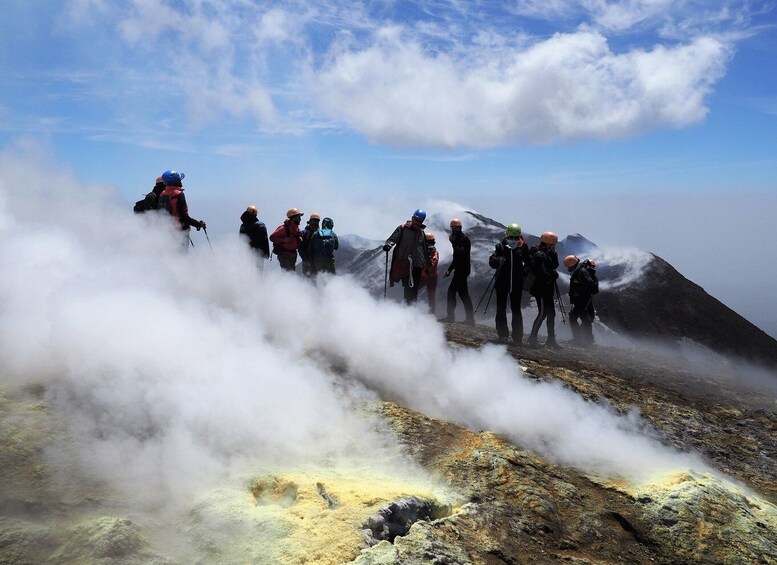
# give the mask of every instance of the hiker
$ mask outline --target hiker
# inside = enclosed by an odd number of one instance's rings
[[[239,234],[248,238],[248,243],[257,255],[259,268],[263,270],[264,261],[270,257],[269,243],[267,231],[265,224],[258,220],[258,211],[255,205],[249,205],[240,217],[241,223],[239,230]]]
[[[311,249],[310,245],[312,237],[319,229],[320,217],[319,213],[312,213],[306,224],[306,226],[301,232],[301,239],[298,251],[302,264],[302,273],[306,276],[311,276],[312,272],[312,262]]]
[[[278,257],[279,262],[282,269],[290,271],[295,271],[297,254],[301,240],[301,233],[299,227],[303,214],[298,208],[291,208],[287,212],[286,219],[272,234],[269,239],[273,244],[273,251]]]
[[[145,195],[143,199],[135,203],[133,210],[137,213],[143,213],[147,211],[155,210],[159,210],[159,200],[160,194],[165,190],[165,184],[161,175],[156,180],[155,185],[151,191]]]
[[[472,302],[468,290],[468,277],[471,271],[471,243],[469,237],[463,233],[463,225],[461,219],[455,218],[450,221],[451,234],[449,238],[453,251],[451,264],[446,270],[444,276],[446,278],[453,274],[447,293],[447,316],[441,321],[448,322],[455,322],[456,296],[458,294],[464,306],[466,318],[464,323],[471,325],[475,324]]]
[[[337,234],[333,231],[334,221],[330,217],[325,217],[321,222],[321,228],[316,231],[312,236],[310,242],[310,252],[312,272],[314,276],[321,272],[336,273],[334,251],[339,250],[339,240]]]
[[[596,274],[595,263],[592,259],[583,261],[573,255],[569,255],[563,261],[570,274],[569,295],[572,308],[569,314],[570,325],[573,336],[572,342],[579,345],[588,346],[594,343],[592,324],[595,318],[595,312],[592,300],[593,296],[598,293],[598,278]]]
[[[416,301],[418,293],[421,273],[429,261],[423,223],[426,217],[426,212],[418,208],[413,214],[410,220],[396,228],[383,247],[383,251],[387,253],[393,248],[389,280],[391,286],[401,281],[404,289],[404,301],[409,304]]]
[[[546,347],[561,349],[555,337],[555,312],[554,297],[558,275],[557,269],[559,265],[557,253],[554,248],[558,241],[558,236],[552,232],[544,232],[541,236],[539,244],[532,247],[529,251],[531,259],[531,269],[535,278],[529,292],[535,299],[537,303],[538,313],[533,323],[527,346],[534,348],[538,347],[538,333],[543,321],[546,320],[547,332]]]
[[[508,329],[507,316],[506,312],[508,297],[512,316],[511,322],[512,340],[515,345],[521,345],[524,331],[521,304],[525,269],[529,262],[529,249],[522,236],[521,226],[515,222],[507,227],[504,238],[496,244],[495,249],[489,259],[489,264],[492,268],[496,269],[494,287],[496,294],[496,308],[495,323],[499,341],[504,342],[508,341],[510,333]]]
[[[427,246],[428,261],[421,271],[420,284],[420,288],[426,287],[430,314],[435,315],[436,311],[436,292],[439,275],[438,271],[439,255],[435,245],[435,235],[428,231],[425,235]]]
[[[163,208],[172,216],[178,220],[180,230],[186,236],[183,245],[187,250],[190,242],[193,244],[189,235],[190,227],[194,227],[198,230],[206,228],[206,223],[195,219],[189,216],[187,203],[185,198],[184,191],[182,184],[182,180],[186,174],[177,172],[173,170],[168,170],[163,173],[162,180],[165,186],[159,197],[159,208]]]

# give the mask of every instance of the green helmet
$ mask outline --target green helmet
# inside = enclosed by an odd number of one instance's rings
[[[334,223],[332,219],[328,217],[325,217],[322,221],[322,228],[327,229],[331,229],[334,227]]]
[[[521,237],[522,233],[520,225],[516,223],[512,223],[507,227],[506,232],[506,238],[515,237]]]

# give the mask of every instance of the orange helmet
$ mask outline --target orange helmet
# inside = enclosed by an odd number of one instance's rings
[[[540,241],[548,245],[555,245],[558,241],[558,236],[553,232],[543,232],[540,238]]]
[[[300,216],[305,215],[297,208],[292,208],[288,209],[287,214],[286,213],[287,218],[291,218],[294,216]]]
[[[425,235],[426,240],[429,241],[435,241],[435,237],[433,233],[431,232],[426,232]]]
[[[457,218],[455,218],[450,221],[450,226],[451,228],[458,227],[462,227],[463,225],[461,220]]]
[[[320,220],[321,218],[319,214],[317,213],[312,213],[309,219],[312,220]]]
[[[579,258],[574,255],[568,255],[563,261],[564,265],[569,269],[570,269],[576,265],[580,261]]]

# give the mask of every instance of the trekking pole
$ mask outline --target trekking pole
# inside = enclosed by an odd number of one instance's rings
[[[491,286],[494,282],[501,266],[496,269],[494,274],[489,282],[474,311],[477,312],[478,309],[479,311],[480,306],[485,298],[486,294],[488,293],[491,288]]]
[[[483,314],[484,315],[487,313],[493,293],[495,289],[495,284],[494,284],[491,289],[491,292],[487,301],[486,304]]]
[[[387,251],[385,251],[385,267],[384,288],[384,299],[385,301],[387,297],[387,293],[388,271],[389,253],[387,249]]]
[[[208,243],[211,250],[212,252],[213,250],[206,228],[203,228],[204,234],[205,232],[206,239]]]
[[[558,298],[559,306],[562,316],[562,321],[565,325],[566,321],[565,316],[565,312],[562,299],[557,281],[554,281],[555,288],[557,297]]]
[[[192,248],[194,248],[194,244],[192,239],[190,235],[187,234],[188,240],[189,238],[189,243],[191,244]]]

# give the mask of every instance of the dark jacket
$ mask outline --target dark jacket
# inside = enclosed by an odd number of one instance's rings
[[[422,269],[431,265],[428,253],[428,246],[424,230],[426,226],[422,224],[419,229],[412,228],[412,224],[409,220],[406,224],[398,226],[386,241],[386,245],[393,245],[390,281],[392,283],[397,282],[410,275],[410,259],[413,269]]]
[[[530,265],[529,248],[522,238],[517,241],[517,245],[513,248],[508,247],[506,238],[495,246],[495,250],[489,258],[489,265],[496,270],[500,265],[499,258],[504,258],[505,260],[496,277],[495,287],[500,289],[506,289],[514,291],[522,291],[523,279],[526,266]]]
[[[466,234],[462,233],[457,237],[453,233],[449,238],[453,251],[452,262],[445,272],[449,273],[453,272],[457,275],[467,277],[471,271],[471,244],[470,240]]]
[[[150,211],[159,209],[160,205],[159,198],[160,200],[160,195],[164,190],[166,186],[162,183],[157,183],[153,189],[145,197],[143,201],[143,211]]]
[[[269,241],[266,227],[264,223],[258,220],[254,214],[246,210],[240,217],[242,223],[239,229],[239,233],[247,237],[250,247],[260,253],[264,258],[268,258],[270,255]]]
[[[598,279],[594,264],[587,260],[578,262],[570,275],[570,279],[569,294],[571,303],[586,306],[594,294],[598,293]]]
[[[554,249],[540,245],[541,246],[533,246],[529,251],[529,255],[531,259],[531,268],[536,278],[530,290],[530,294],[535,297],[539,297],[553,295],[555,290],[555,282],[558,277],[557,269],[559,265],[558,257],[557,253]]]

